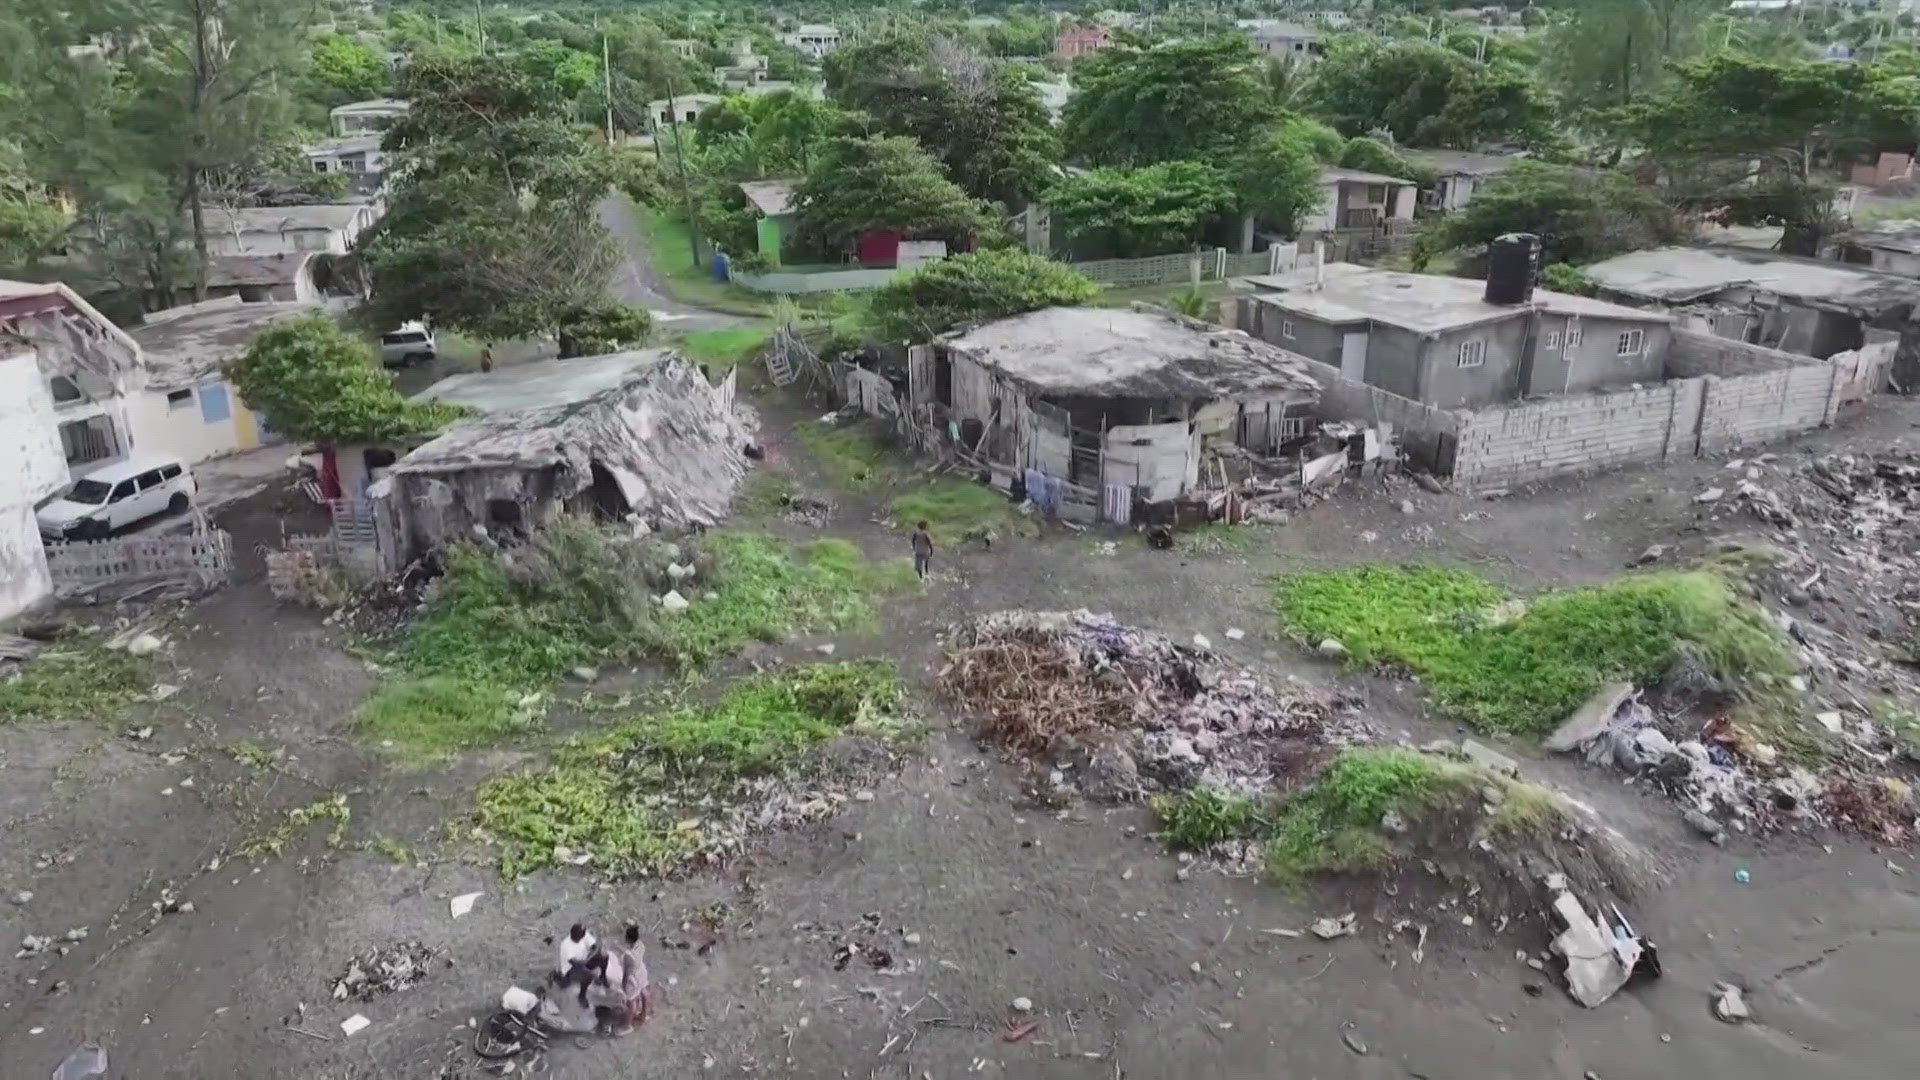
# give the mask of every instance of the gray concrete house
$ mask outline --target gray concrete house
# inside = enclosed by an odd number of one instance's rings
[[[1435,179],[1420,192],[1420,204],[1432,211],[1454,211],[1465,208],[1478,190],[1491,183],[1525,158],[1518,155],[1455,150],[1401,149],[1400,153],[1406,160],[1432,171]]]
[[[1838,261],[1866,266],[1874,270],[1912,278],[1920,278],[1920,221],[1904,219],[1882,222],[1870,227],[1857,228],[1834,237],[1829,255]]]
[[[1238,325],[1250,335],[1339,369],[1345,377],[1442,409],[1471,408],[1534,397],[1661,381],[1672,321],[1666,314],[1537,289],[1524,304],[1489,303],[1482,282],[1337,264],[1247,279],[1256,292],[1238,300]]]
[[[1873,329],[1901,332],[1903,340],[1917,338],[1911,317],[1920,304],[1920,280],[1858,267],[1737,248],[1671,247],[1621,255],[1582,268],[1603,297],[1671,313],[1682,327],[1821,360],[1862,348]],[[1912,355],[1920,342],[1902,346],[1902,357]]]
[[[1030,491],[1064,483],[1100,501],[1102,519],[1127,521],[1134,504],[1155,504],[1185,496],[1203,484],[1203,460],[1226,444],[1269,455],[1285,441],[1308,430],[1319,391],[1296,356],[1246,335],[1158,311],[1055,307],[1019,315],[952,334],[909,354],[908,403],[915,416],[955,443],[1002,481],[1022,480]]]

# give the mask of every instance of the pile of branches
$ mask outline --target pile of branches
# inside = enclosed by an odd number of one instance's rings
[[[444,960],[440,952],[418,941],[403,941],[388,946],[372,948],[354,957],[334,982],[331,996],[338,1001],[353,999],[368,1001],[409,988],[440,967],[451,966],[451,960]]]

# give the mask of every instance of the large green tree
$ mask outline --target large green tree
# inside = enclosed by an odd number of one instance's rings
[[[1879,149],[1910,148],[1920,130],[1920,79],[1876,65],[1837,64],[1805,59],[1772,62],[1729,52],[1678,63],[1662,92],[1615,111],[1609,117],[1622,134],[1643,148],[1645,159],[1663,173],[1669,195],[1684,208],[1734,223],[1784,226],[1783,247],[1800,255],[1816,253],[1821,236],[1834,226],[1832,166]]]
[[[827,90],[837,104],[868,116],[876,133],[913,137],[943,164],[951,178],[972,196],[1012,204],[1024,203],[1050,183],[1059,150],[1046,109],[1023,70],[985,58],[951,37],[884,37],[836,51],[825,60]]]
[[[984,207],[949,179],[939,164],[911,138],[892,136],[859,138],[839,137],[828,143],[821,158],[794,193],[795,212],[802,230],[830,250],[845,251],[870,230],[893,230],[913,237],[936,238],[959,244],[996,231],[997,223]]]
[[[314,96],[323,105],[330,107],[385,96],[392,89],[393,77],[385,55],[359,39],[335,33],[316,36],[311,45],[308,77],[314,89]]]
[[[460,410],[443,405],[413,403],[405,399],[376,361],[372,347],[364,340],[346,332],[330,319],[314,316],[277,324],[255,338],[243,356],[229,365],[226,374],[247,406],[264,417],[280,433],[325,444],[373,442],[431,433],[460,415]]]
[[[1135,168],[1101,168],[1062,180],[1048,195],[1056,235],[1071,236],[1076,244],[1091,244],[1106,256],[1128,258],[1188,250],[1243,203],[1232,176],[1223,168],[1197,161],[1173,161]]]
[[[921,341],[966,323],[983,322],[1046,307],[1093,303],[1102,293],[1099,285],[1060,262],[1014,249],[967,253],[936,262],[894,279],[872,293],[867,313],[868,329],[881,340]]]
[[[1719,0],[1612,0],[1602,3],[1564,4],[1565,16],[1547,34],[1545,70],[1568,102],[1584,109],[1626,105],[1639,96],[1654,92],[1664,80],[1669,63],[1685,57],[1705,43],[1701,32],[1710,16],[1726,8]]]
[[[368,318],[382,326],[419,318],[489,339],[553,336],[567,355],[581,348],[638,343],[634,337],[609,342],[609,326],[645,334],[645,319],[621,312],[606,292],[617,253],[595,210],[615,184],[640,191],[629,164],[571,124],[564,88],[539,74],[539,66],[504,56],[418,61],[408,71],[404,86],[413,108],[386,134],[385,147],[398,159],[389,211],[362,244],[373,282]]]
[[[1071,157],[1094,165],[1137,166],[1175,160],[1217,158],[1236,153],[1276,114],[1258,56],[1244,37],[1228,36],[1162,44],[1145,48],[1112,46],[1078,62],[1074,72],[1075,91],[1062,114],[1062,139]]]
[[[1316,111],[1350,137],[1384,130],[1406,145],[1467,148],[1489,141],[1541,142],[1550,135],[1553,106],[1530,73],[1510,63],[1479,64],[1443,46],[1421,41],[1389,40],[1349,34],[1335,39],[1323,60],[1316,64],[1308,93]]]
[[[1617,173],[1521,161],[1491,183],[1478,188],[1465,209],[1443,216],[1421,234],[1418,261],[1447,250],[1478,247],[1508,233],[1532,233],[1541,237],[1544,257],[1551,262],[1582,264],[1675,241],[1683,234],[1678,217],[1652,190],[1637,185],[1627,176]]]

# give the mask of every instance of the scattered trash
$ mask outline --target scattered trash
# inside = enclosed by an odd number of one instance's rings
[[[97,1044],[87,1043],[70,1052],[53,1073],[52,1080],[83,1080],[88,1077],[103,1075],[109,1070],[108,1055],[105,1049]]]
[[[1347,1031],[1342,1036],[1344,1044],[1353,1052],[1358,1055],[1365,1056],[1369,1051],[1367,1045],[1355,1032]]]
[[[1667,545],[1659,544],[1654,544],[1645,549],[1637,558],[1631,561],[1628,565],[1632,567],[1646,566],[1659,561],[1666,553],[1668,549]]]
[[[1270,928],[1259,931],[1264,934],[1288,938],[1298,938],[1302,936],[1302,932],[1298,930],[1279,928]]]
[[[1718,487],[1710,487],[1694,497],[1693,501],[1697,504],[1710,504],[1718,502],[1725,496],[1725,489]]]
[[[1193,635],[1192,643],[1195,648],[1204,651],[1209,651],[1213,648],[1211,640],[1201,634],[1197,633]]]
[[[576,667],[571,670],[572,677],[581,682],[590,683],[596,682],[600,674],[596,668],[584,665]]]
[[[21,890],[14,893],[11,899],[14,904],[23,906],[31,902],[35,894],[26,890]]]
[[[1245,635],[1245,631],[1238,628],[1228,628],[1225,632],[1225,637],[1230,640],[1238,641],[1244,639]]]
[[[666,612],[675,613],[687,610],[692,605],[676,590],[670,590],[660,598],[660,605]]]
[[[1033,1034],[1040,1026],[1038,1021],[1029,1020],[1017,1023],[1009,1021],[1002,1035],[1003,1041],[1010,1043],[1018,1042]]]
[[[1016,997],[1011,1004],[1012,1009],[1018,1013],[1030,1013],[1033,1009],[1033,1003],[1028,997]]]
[[[1748,884],[1751,880],[1751,875],[1748,869],[1744,868],[1735,869],[1734,876],[1734,880],[1740,884]]]
[[[1338,918],[1323,917],[1315,920],[1309,927],[1310,932],[1322,940],[1331,940],[1351,935],[1355,932],[1357,916],[1351,912]]]
[[[331,996],[337,1001],[352,999],[368,1001],[409,988],[433,972],[433,962],[440,958],[439,952],[417,941],[405,941],[382,948],[371,949],[354,957],[334,983]]]
[[[1316,647],[1316,653],[1325,659],[1344,659],[1349,655],[1349,651],[1339,640],[1329,637],[1321,640]]]
[[[1716,987],[1713,1003],[1713,1012],[1717,1019],[1730,1024],[1739,1024],[1751,1019],[1751,1014],[1739,988],[1723,982]]]
[[[515,1013],[526,1014],[533,1012],[540,1004],[540,996],[517,986],[511,986],[501,995],[501,1008]]]
[[[1887,860],[1885,864],[1888,870],[1897,875],[1904,875],[1907,873],[1906,869],[1896,864],[1892,860]]]
[[[164,640],[150,633],[139,633],[128,639],[125,645],[125,651],[130,655],[136,657],[144,657],[159,651],[164,645]]]
[[[340,1026],[345,1035],[350,1037],[369,1026],[372,1022],[363,1015],[357,1013],[341,1022]]]
[[[471,912],[475,903],[483,894],[482,892],[472,892],[454,896],[449,900],[450,914],[451,918],[457,919]]]
[[[1594,1008],[1609,999],[1636,974],[1659,975],[1659,961],[1654,947],[1637,936],[1616,907],[1612,909],[1614,925],[1610,933],[1600,925],[1571,891],[1563,887],[1556,892],[1552,902],[1553,912],[1564,929],[1553,939],[1552,950],[1566,959],[1565,977],[1570,995],[1585,1007]]]

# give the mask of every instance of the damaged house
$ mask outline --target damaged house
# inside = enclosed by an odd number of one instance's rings
[[[1218,453],[1268,455],[1309,432],[1319,389],[1289,352],[1247,336],[1158,311],[1055,307],[1019,315],[951,334],[910,352],[906,395],[913,422],[1005,489],[1021,485],[1036,504],[1069,518],[1128,522],[1140,507],[1188,498],[1211,486],[1206,459]]]
[[[712,525],[723,517],[746,473],[747,432],[733,410],[734,375],[715,387],[695,365],[670,349],[654,349],[532,363],[443,379],[418,398],[461,407],[472,414],[403,454],[377,447],[342,456],[342,485],[358,491],[363,477],[346,475],[351,468],[367,470],[365,490],[382,564],[391,570],[458,539],[487,535],[505,541],[536,528],[547,517],[562,510],[592,512],[608,520],[635,518],[654,528]]]

